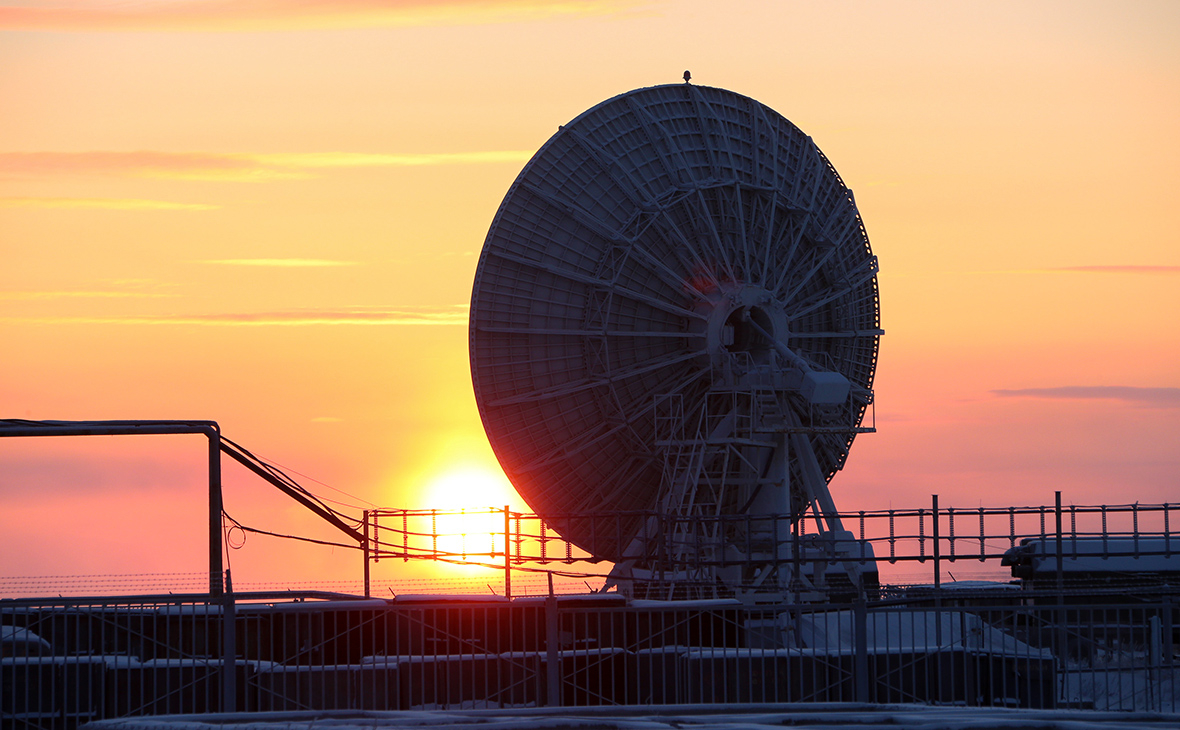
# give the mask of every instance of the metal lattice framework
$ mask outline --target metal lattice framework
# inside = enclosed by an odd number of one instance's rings
[[[510,188],[491,226],[476,272],[471,306],[470,349],[475,396],[494,451],[521,496],[541,515],[561,515],[559,529],[577,545],[592,544],[610,560],[626,558],[627,542],[607,545],[570,514],[651,510],[693,515],[832,511],[826,485],[845,460],[871,402],[879,335],[878,266],[850,191],[811,139],[771,108],[735,92],[685,83],[638,89],[600,103],[561,128],[533,157]]]

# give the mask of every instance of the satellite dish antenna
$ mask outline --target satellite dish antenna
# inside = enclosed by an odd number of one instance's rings
[[[864,549],[841,527],[827,484],[842,466],[871,406],[879,335],[878,267],[851,192],[812,140],[782,116],[751,98],[721,89],[684,83],[638,89],[603,101],[558,130],[526,165],[507,193],[490,227],[475,275],[470,316],[470,356],[475,396],[489,440],[505,472],[525,501],[572,542],[615,564],[614,580],[624,589],[666,581],[728,587],[728,595],[801,584],[823,587],[825,569],[797,570],[820,559],[855,584],[865,578],[852,557]],[[656,560],[651,545],[653,520],[672,515],[682,538]],[[815,518],[806,555],[798,540],[783,539],[809,512]],[[605,529],[591,516],[614,512],[624,527]],[[688,550],[704,568],[680,570]]]

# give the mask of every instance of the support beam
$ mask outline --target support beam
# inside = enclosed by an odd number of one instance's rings
[[[366,544],[366,536],[340,520],[337,516],[298,491],[293,489],[264,468],[252,455],[226,441],[221,441],[219,447],[221,452],[229,456],[255,474],[292,498],[357,542],[360,547]]]
[[[216,596],[222,595],[224,590],[223,584],[222,523],[223,504],[220,455],[222,444],[219,430],[215,423],[208,435],[208,474],[209,490],[208,509],[210,594]]]
[[[208,451],[209,489],[208,522],[210,595],[220,596],[223,592],[222,578],[223,566],[222,537],[222,491],[220,461],[222,442],[218,424],[213,421],[126,420],[110,421],[32,421],[20,419],[2,419],[0,423],[0,437],[27,437],[50,436],[203,434],[209,439]]]
[[[340,530],[363,546],[367,544],[366,536],[341,520],[334,514],[279,479],[241,448],[222,438],[218,424],[213,421],[145,420],[91,421],[34,421],[19,419],[0,419],[0,437],[174,434],[204,434],[208,439],[208,538],[210,595],[223,595],[223,561],[222,516],[223,512],[221,454],[225,453],[257,475],[285,493]]]

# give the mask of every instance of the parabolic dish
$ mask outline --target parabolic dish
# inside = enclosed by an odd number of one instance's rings
[[[532,509],[559,524],[565,538],[610,560],[624,547],[591,535],[589,524],[570,517],[595,513],[656,510],[667,487],[667,448],[656,436],[658,399],[678,398],[681,419],[708,418],[723,375],[720,361],[756,353],[761,332],[769,332],[817,371],[842,374],[852,387],[845,404],[817,407],[796,393],[785,397],[793,426],[809,440],[821,473],[828,481],[842,465],[871,397],[880,331],[876,261],[850,191],[812,140],[782,116],[757,101],[730,91],[685,83],[637,89],[598,104],[559,129],[526,165],[505,196],[488,233],[475,276],[470,315],[470,356],[475,395],[490,442],[509,479]]]

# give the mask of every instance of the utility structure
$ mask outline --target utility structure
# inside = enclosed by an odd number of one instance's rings
[[[368,536],[358,530],[359,525],[349,524],[350,518],[333,509],[277,469],[267,464],[244,448],[223,436],[217,422],[208,420],[114,420],[92,421],[36,421],[20,419],[0,419],[0,438],[10,437],[113,436],[198,434],[207,437],[208,473],[208,539],[209,595],[222,595],[227,589],[223,561],[223,505],[221,455],[225,454],[305,507],[353,540],[366,551],[365,572],[366,594],[368,590]]]
[[[856,434],[872,430],[873,381],[880,335],[877,265],[851,191],[810,138],[773,109],[732,91],[686,83],[638,89],[606,100],[560,128],[526,165],[507,193],[490,227],[475,274],[470,315],[470,359],[476,399],[491,445],[511,481],[527,503],[570,541],[615,564],[611,582],[636,596],[739,595],[758,601],[787,595],[819,597],[836,582],[858,590],[875,581],[871,550],[841,526],[827,483],[843,467]],[[615,512],[619,529],[607,530],[591,515]]]

